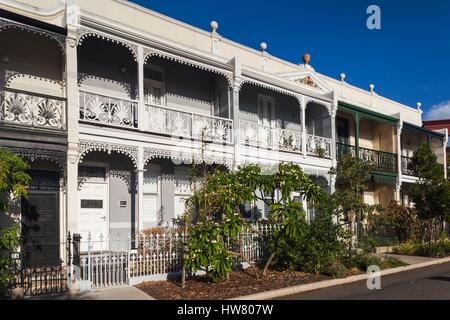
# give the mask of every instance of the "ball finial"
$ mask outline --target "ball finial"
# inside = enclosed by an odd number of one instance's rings
[[[341,74],[340,72],[340,79],[343,83],[346,77],[346,74],[342,72]]]
[[[210,22],[210,26],[211,28],[213,33],[215,33],[217,30],[219,26],[218,27],[218,22],[217,22],[213,20],[213,21]]]
[[[419,111],[422,105],[421,102],[417,102],[416,105],[416,106]]]
[[[304,63],[305,64],[309,64],[310,62],[311,57],[309,53],[307,52],[303,55],[302,59]]]
[[[266,42],[261,42],[260,45],[260,47],[262,51],[266,51],[268,47]]]
[[[374,84],[370,84],[369,87],[370,91],[373,92],[374,92],[375,85]]]

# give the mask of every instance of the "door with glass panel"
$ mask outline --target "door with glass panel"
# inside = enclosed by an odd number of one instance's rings
[[[157,106],[165,106],[165,101],[164,97],[165,93],[165,87],[164,70],[161,66],[150,65],[145,67],[144,72],[144,97],[145,103],[150,105]]]

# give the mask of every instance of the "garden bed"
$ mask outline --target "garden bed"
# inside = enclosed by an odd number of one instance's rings
[[[206,282],[205,277],[199,276],[195,279],[187,279],[185,289],[182,289],[179,283],[168,281],[159,281],[142,283],[142,284],[135,286],[155,299],[170,300],[174,300],[178,299],[189,300],[193,299],[198,300],[216,300],[232,298],[245,295],[293,286],[330,279],[332,278],[327,276],[294,271],[270,271],[266,277],[256,280],[250,268],[243,271],[234,271],[230,273],[230,280],[215,284]],[[347,275],[362,273],[354,270]]]

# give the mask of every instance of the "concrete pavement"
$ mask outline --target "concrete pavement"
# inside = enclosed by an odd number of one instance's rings
[[[117,287],[104,289],[100,289],[82,292],[74,295],[70,295],[69,293],[48,295],[26,297],[27,300],[154,300],[154,299],[142,291],[137,288],[133,286],[125,286],[121,287]]]

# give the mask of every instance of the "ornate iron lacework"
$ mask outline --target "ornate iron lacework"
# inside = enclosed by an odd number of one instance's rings
[[[231,72],[226,72],[221,70],[193,60],[186,58],[184,58],[164,52],[154,49],[148,48],[144,48],[144,63],[146,63],[148,59],[154,56],[177,62],[183,64],[196,68],[218,74],[224,76],[227,80],[230,87],[232,87],[233,81],[233,76]]]
[[[112,42],[112,43],[116,43],[121,45],[129,49],[131,52],[135,61],[138,61],[137,54],[137,45],[114,37],[112,37],[104,33],[86,28],[79,28],[77,31],[77,43],[78,45],[82,45],[83,40],[87,37],[94,37]]]
[[[138,165],[138,147],[134,146],[112,143],[104,142],[88,140],[80,140],[79,145],[79,162],[81,163],[85,155],[90,152],[95,151],[103,151],[109,154],[113,151],[122,154],[128,155],[137,169]]]
[[[1,147],[7,149],[21,157],[33,162],[38,159],[41,160],[47,160],[56,164],[63,170],[66,166],[66,153],[63,151],[51,150],[35,149],[15,147]]]
[[[4,85],[7,87],[10,86],[11,82],[15,79],[21,77],[33,79],[38,79],[43,81],[52,83],[57,84],[59,85],[61,89],[63,88],[65,84],[65,80],[56,80],[42,77],[30,74],[21,73],[17,71],[10,70],[6,70],[5,73]]]
[[[325,102],[318,99],[315,99],[310,97],[306,97],[305,100],[305,108],[307,107],[309,103],[315,103],[323,106],[326,108],[329,115],[332,116],[333,111],[332,110],[332,104],[330,103]]]
[[[164,150],[153,148],[144,148],[143,158],[143,162],[145,165],[149,161],[156,158],[162,158],[175,160],[175,164],[180,164],[183,162],[186,164],[190,164],[194,161],[196,163],[200,163],[204,162],[208,164],[220,164],[225,166],[231,170],[233,165],[233,160],[225,156],[220,156],[209,154],[202,157],[201,153],[194,152],[172,151]]]
[[[126,183],[129,192],[136,191],[137,187],[137,181],[130,170],[125,170],[111,169],[113,170],[109,170],[109,173],[110,177],[115,177],[120,179]]]
[[[9,20],[4,18],[0,18],[0,31],[8,29],[14,28],[37,34],[48,38],[56,41],[62,52],[65,53],[65,36],[60,34],[41,29],[36,27]]]
[[[79,88],[84,81],[84,80],[89,79],[89,78],[99,80],[110,83],[118,85],[124,88],[128,96],[131,100],[132,88],[131,90],[131,85],[128,83],[118,81],[98,76],[84,73],[78,73],[78,79],[77,81]]]

